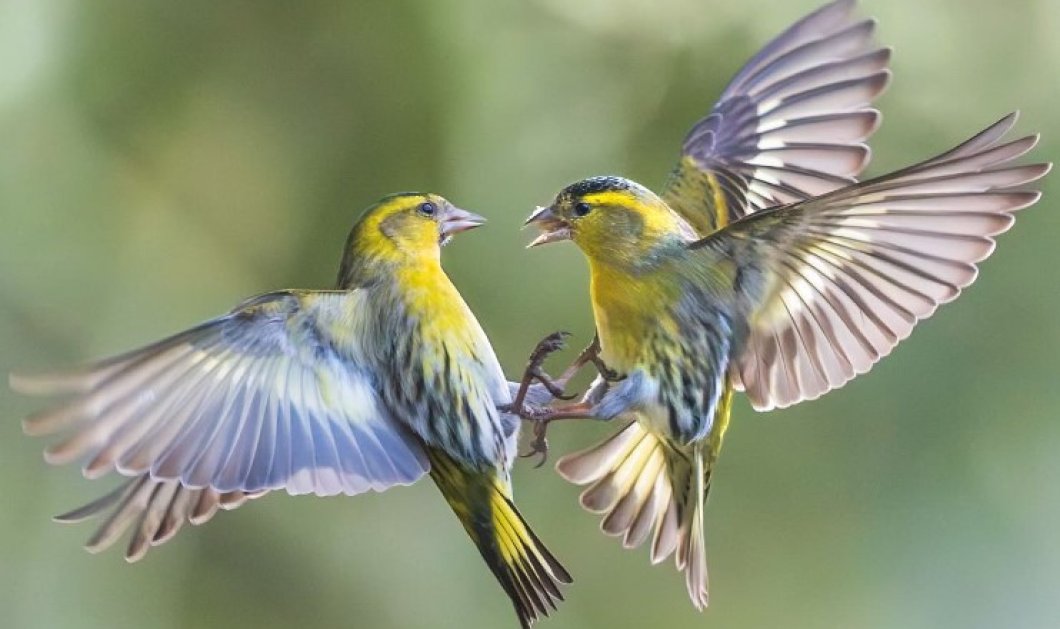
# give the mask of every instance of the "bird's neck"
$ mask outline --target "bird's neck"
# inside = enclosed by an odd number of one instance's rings
[[[409,269],[421,269],[425,272],[436,272],[448,281],[440,265],[440,252],[438,247],[404,247],[399,243],[386,238],[364,239],[354,239],[355,232],[351,236],[347,248],[341,263],[338,279],[338,288],[347,290],[366,287],[402,273]]]
[[[464,345],[470,350],[483,343],[484,335],[473,314],[461,295],[438,263],[398,265],[394,272],[394,284],[405,313],[416,322],[425,342],[449,346],[452,351],[459,351]]]

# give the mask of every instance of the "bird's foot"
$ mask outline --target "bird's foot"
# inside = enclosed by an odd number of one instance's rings
[[[566,344],[566,339],[571,336],[571,333],[566,331],[556,331],[543,338],[535,347],[532,351],[529,358],[529,364],[532,366],[541,366],[548,356],[565,348]]]
[[[519,455],[521,458],[528,458],[540,455],[540,459],[534,466],[536,469],[542,467],[548,459],[549,447],[547,436],[547,428],[552,419],[540,419],[534,421],[533,428],[533,438],[529,443],[530,450]]]
[[[566,338],[570,336],[570,332],[558,331],[550,334],[537,343],[531,353],[518,390],[513,400],[512,404],[500,406],[500,410],[516,414],[525,419],[532,419],[533,410],[529,408],[525,401],[527,393],[534,383],[538,382],[555,398],[563,400],[572,400],[575,395],[567,395],[564,390],[565,380],[557,381],[547,374],[543,368],[543,364],[550,355],[563,349],[566,344]]]
[[[543,370],[543,362],[552,354],[566,348],[566,339],[572,335],[565,331],[558,331],[550,334],[541,340],[535,347],[530,356],[524,378],[525,382],[529,377],[531,384],[534,379],[543,385],[555,399],[572,400],[577,395],[567,395],[564,390],[565,381],[556,381]]]

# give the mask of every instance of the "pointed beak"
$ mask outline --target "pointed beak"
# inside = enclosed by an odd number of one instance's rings
[[[524,225],[535,225],[543,232],[526,246],[529,248],[563,240],[571,239],[570,225],[554,213],[552,207],[538,207],[526,221]]]
[[[439,222],[439,228],[440,236],[443,241],[448,239],[454,234],[476,228],[484,224],[486,219],[476,214],[454,206],[449,206],[445,215]]]

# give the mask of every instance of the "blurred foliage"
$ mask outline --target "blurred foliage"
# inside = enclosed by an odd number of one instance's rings
[[[277,2],[5,0],[0,12],[0,368],[45,368],[115,353],[220,313],[245,296],[272,288],[330,286],[346,230],[360,210],[385,192],[432,189],[492,220],[445,251],[445,263],[514,374],[539,336],[561,327],[587,341],[591,332],[584,264],[573,246],[527,252],[518,226],[529,210],[574,178],[611,172],[659,185],[687,128],[707,110],[729,76],[761,45],[817,2],[686,0],[422,0],[301,3]],[[1052,176],[1042,204],[1026,212],[959,304],[944,309],[869,375],[818,401],[763,417],[740,402],[708,511],[713,606],[702,616],[694,613],[671,566],[650,568],[646,552],[625,552],[576,506],[576,490],[548,471],[517,466],[517,496],[528,518],[577,577],[567,603],[546,627],[1060,627],[1060,420],[1057,252],[1059,178]],[[132,568],[114,551],[95,558],[78,549],[91,527],[51,525],[47,516],[96,496],[108,483],[81,481],[73,469],[47,469],[17,421],[33,404],[0,392],[0,607],[6,627],[514,627],[509,605],[430,482],[377,495],[327,500],[273,496],[188,531]],[[895,47],[895,83],[880,103],[886,122],[873,141],[876,174],[947,147],[1015,107],[1023,108],[1022,129],[1044,132],[1037,158],[1056,158],[1060,4],[1049,0],[864,0],[864,11],[880,18],[880,40]],[[553,430],[557,453],[591,442],[613,429],[589,424]]]

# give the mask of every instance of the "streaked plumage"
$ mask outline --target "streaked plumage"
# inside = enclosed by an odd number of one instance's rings
[[[857,18],[855,0],[837,0],[802,18],[765,46],[733,77],[708,116],[696,123],[684,139],[680,158],[661,193],[662,201],[681,218],[661,227],[682,232],[681,241],[707,236],[753,212],[823,194],[850,184],[869,162],[871,154],[864,141],[878,128],[881,114],[869,105],[888,86],[890,51],[874,42],[875,20]],[[662,443],[642,428],[651,421],[641,418],[595,452],[569,456],[559,462],[558,471],[574,483],[593,484],[582,499],[589,509],[609,514],[602,525],[606,533],[623,536],[626,547],[638,546],[648,533],[650,518],[632,519],[628,511],[647,500],[654,508],[670,501],[670,484],[681,488],[667,521],[680,527],[680,533],[658,526],[651,558],[657,563],[677,549],[676,564],[687,573],[690,597],[699,609],[707,603],[705,555],[700,539],[701,517],[690,518],[707,489],[693,486],[695,460],[690,449]],[[668,347],[658,355],[670,377],[677,380],[714,378],[700,368],[708,358],[712,365],[728,350],[732,331],[697,329],[697,344],[683,343]],[[610,336],[608,352],[616,352],[616,339],[624,337],[598,328],[616,319],[627,333],[633,319],[650,328],[655,318],[642,304],[671,297],[634,291],[606,307],[596,304],[598,334]],[[686,413],[701,414],[719,400],[731,399],[731,381],[696,383],[707,389],[708,400],[677,400]],[[593,178],[567,190],[570,196],[627,189],[636,185],[619,178]],[[710,436],[711,456],[703,463],[707,475],[721,448],[729,405],[723,404]],[[593,270],[593,288],[621,283],[624,271]],[[629,226],[617,225],[601,238],[630,238]],[[634,483],[629,479],[658,475],[658,483]],[[692,320],[703,315],[693,307],[687,315]],[[678,522],[677,507],[691,520]],[[679,426],[670,432],[675,435],[688,430]],[[601,500],[600,495],[612,496],[615,501]]]
[[[603,362],[626,378],[612,385],[599,378],[582,403],[554,415],[622,418],[628,424],[607,442],[559,460],[558,471],[572,482],[591,485],[581,496],[584,507],[605,514],[602,527],[631,547],[644,542],[653,527],[652,560],[658,562],[674,552],[697,608],[708,602],[702,509],[728,422],[733,390],[744,390],[757,410],[765,410],[816,397],[868,370],[914,327],[976,278],[977,264],[993,251],[995,237],[1013,225],[1013,212],[1035,203],[1041,193],[1024,187],[1048,173],[1049,164],[1010,165],[1035,145],[1037,136],[1003,141],[1016,116],[1011,114],[952,150],[908,168],[808,200],[756,211],[705,237],[697,239],[664,200],[638,184],[615,177],[596,178],[571,185],[530,219],[545,230],[544,242],[570,237],[589,258],[591,294]]]
[[[58,518],[67,522],[110,512],[88,549],[104,549],[130,527],[135,527],[126,558],[140,559],[149,547],[170,539],[186,520],[196,524],[210,518],[218,507],[232,508],[270,491],[284,490],[291,494],[351,495],[409,484],[430,473],[512,601],[524,627],[561,600],[558,584],[571,582],[566,571],[533,534],[513,505],[509,472],[517,442],[519,419],[496,408],[511,401],[511,389],[483,330],[439,264],[440,245],[455,233],[481,224],[481,218],[454,207],[437,195],[413,193],[390,196],[366,212],[350,231],[336,291],[287,290],[252,297],[226,315],[143,348],[71,372],[11,377],[12,387],[26,394],[68,396],[63,404],[34,414],[23,423],[29,435],[65,435],[46,450],[46,459],[55,465],[84,460],[84,475],[93,479],[114,470],[133,479],[98,501]]]

